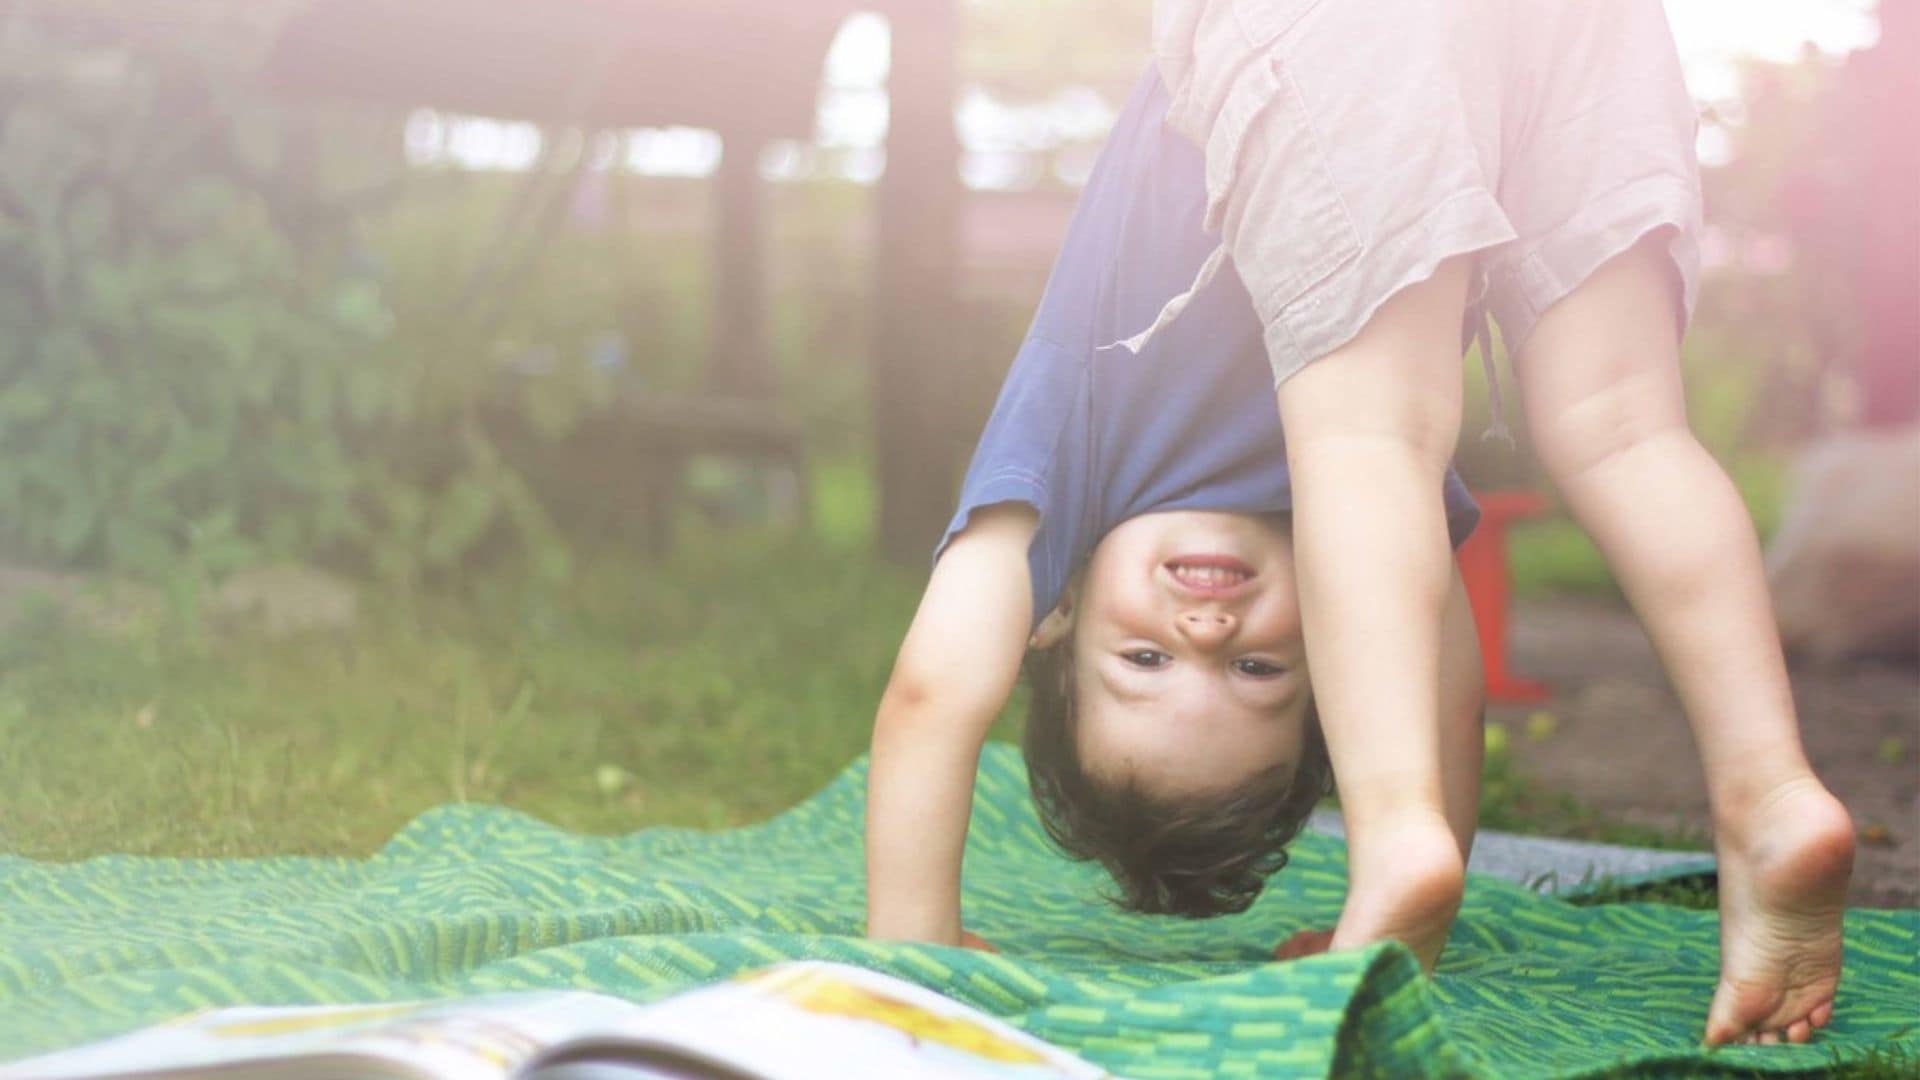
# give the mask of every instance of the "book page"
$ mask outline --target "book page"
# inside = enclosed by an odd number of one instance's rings
[[[855,967],[820,961],[782,965],[671,998],[633,1014],[604,1036],[610,1046],[589,1056],[603,1061],[617,1042],[667,1046],[767,1080],[841,1080],[846,1077],[877,1076],[939,1080],[1094,1080],[1111,1074],[979,1011],[905,981]]]
[[[910,983],[852,966],[801,961],[755,972],[642,1007],[607,995],[561,991],[375,1005],[221,1009],[121,1037],[0,1068],[0,1080],[78,1080],[83,1077],[164,1077],[220,1071],[261,1080],[342,1074],[448,1080],[677,1080],[714,1075],[782,1080],[835,1080],[867,1076],[936,1080],[1095,1080],[1110,1074],[977,1010]]]
[[[468,999],[347,1006],[229,1008],[196,1014],[104,1042],[27,1060],[0,1069],[0,1080],[63,1080],[67,1078],[157,1076],[301,1059],[355,1059],[356,1073],[468,1080],[500,1080],[581,1030],[606,1029],[640,1007],[606,995],[561,991],[507,994]],[[299,1072],[282,1066],[275,1073]]]

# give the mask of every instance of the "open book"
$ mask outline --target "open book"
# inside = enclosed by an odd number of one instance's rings
[[[331,1080],[348,1077],[436,1080],[843,1080],[847,1078],[1102,1078],[1110,1074],[980,1012],[909,983],[855,967],[821,962],[798,962],[771,967],[644,1006],[595,993],[564,991],[515,993],[464,999],[356,1006],[246,1007],[206,1011],[110,1040],[0,1067],[0,1080],[64,1080],[68,1078],[221,1076],[244,1080]]]

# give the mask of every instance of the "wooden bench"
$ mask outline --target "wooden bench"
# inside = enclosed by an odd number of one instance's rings
[[[765,400],[698,395],[670,395],[635,391],[580,419],[569,431],[557,438],[533,429],[520,409],[503,406],[487,411],[487,428],[511,463],[522,471],[545,507],[565,529],[610,540],[638,542],[651,554],[663,555],[672,549],[674,521],[684,497],[686,469],[693,458],[711,456],[776,467],[788,482],[786,496],[773,501],[788,503],[801,527],[810,525],[811,496],[803,427],[791,411]]]

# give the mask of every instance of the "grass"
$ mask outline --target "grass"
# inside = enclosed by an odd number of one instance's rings
[[[403,604],[372,595],[352,632],[280,642],[189,633],[161,625],[124,638],[89,637],[44,615],[0,637],[0,849],[40,858],[69,859],[101,852],[220,856],[274,853],[369,853],[418,812],[448,800],[511,804],[569,828],[607,832],[663,824],[721,827],[763,818],[803,798],[864,750],[872,711],[915,600],[919,575],[870,559],[860,523],[871,519],[857,484],[824,474],[817,538],[691,530],[671,560],[651,566],[623,552],[585,559],[574,583],[560,594],[504,579],[478,581],[454,595]],[[1615,823],[1568,796],[1530,783],[1497,741],[1490,742],[1483,793],[1484,827],[1650,846],[1701,847],[1703,839]]]
[[[450,800],[507,803],[569,828],[606,832],[663,824],[722,827],[764,818],[805,797],[865,749],[872,711],[915,601],[918,575],[866,557],[859,500],[847,495],[820,522],[832,540],[691,531],[673,558],[656,566],[619,553],[585,560],[575,583],[559,594],[507,580],[479,581],[455,596],[403,604],[372,596],[351,633],[281,641],[188,634],[161,625],[125,638],[92,638],[43,615],[0,638],[0,850],[67,860],[101,852],[214,856],[296,853],[367,854],[419,811]],[[1488,753],[1482,814],[1484,827],[1652,846],[1700,847],[1701,839],[1623,825],[1523,777],[1501,745]]]
[[[721,827],[766,817],[806,796],[864,750],[871,713],[915,597],[909,577],[832,547],[765,537],[692,536],[671,563],[653,567],[615,559],[592,560],[566,595],[554,596],[508,582],[481,583],[460,597],[403,608],[374,600],[360,626],[348,635],[287,641],[193,639],[159,630],[122,640],[86,638],[43,618],[0,639],[0,846],[19,854],[63,860],[100,852],[225,856],[284,852],[358,854],[374,850],[415,813],[451,799],[508,803],[570,828],[607,832],[657,824]]]
[[[763,818],[803,798],[864,750],[872,711],[915,600],[919,574],[886,566],[867,556],[873,497],[858,460],[819,462],[813,538],[690,528],[673,559],[652,566],[623,551],[585,558],[573,584],[559,594],[506,579],[480,580],[448,596],[408,603],[367,596],[360,624],[347,634],[279,642],[186,633],[161,625],[125,638],[91,638],[44,616],[0,636],[0,850],[60,860],[106,851],[188,855],[371,852],[418,811],[449,800],[501,801],[573,829],[612,831],[662,824],[720,827]],[[1481,810],[1484,827],[1657,847],[1702,848],[1705,838],[1619,824],[1566,795],[1529,783],[1500,745],[1490,743]],[[1597,555],[1565,520],[1533,524],[1514,536],[1515,575],[1524,589],[1611,589]],[[1764,525],[1775,515],[1779,470],[1763,464],[1735,471]]]
[[[108,852],[160,855],[370,854],[419,811],[454,799],[505,803],[571,829],[614,833],[653,825],[732,826],[768,817],[810,794],[865,749],[872,710],[916,598],[917,575],[874,563],[851,524],[858,514],[835,512],[837,542],[758,535],[688,534],[674,559],[651,566],[624,556],[585,559],[576,583],[559,595],[507,581],[478,582],[458,596],[404,605],[373,597],[352,633],[279,642],[182,634],[160,626],[125,638],[85,637],[45,616],[0,636],[0,851],[58,861]],[[1682,846],[1693,840],[1623,827],[1529,781],[1498,746],[1488,754],[1483,812],[1486,827]],[[1696,881],[1631,888],[1600,882],[1581,903],[1656,902],[1711,908],[1717,897]],[[1840,1072],[1861,1079],[1913,1075],[1913,1051],[1891,1043]]]
[[[1660,880],[1644,881],[1624,880],[1606,876],[1568,884],[1558,881],[1555,875],[1548,874],[1528,882],[1529,887],[1537,889],[1544,885],[1552,885],[1560,898],[1575,906],[1586,907],[1617,903],[1655,903],[1695,910],[1717,910],[1719,899],[1717,883],[1711,874],[1693,874]]]
[[[1605,843],[1670,850],[1703,851],[1711,848],[1708,835],[1620,822],[1563,792],[1537,784],[1521,771],[1507,747],[1504,726],[1490,723],[1482,778],[1480,828],[1554,836]]]

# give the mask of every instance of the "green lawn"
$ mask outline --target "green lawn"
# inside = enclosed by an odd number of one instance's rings
[[[449,800],[501,801],[570,828],[611,832],[662,824],[719,827],[761,819],[805,797],[865,749],[872,711],[916,599],[919,576],[867,556],[873,498],[857,461],[819,466],[814,537],[687,528],[675,557],[653,565],[627,552],[584,557],[573,584],[559,594],[497,577],[407,603],[369,595],[351,633],[274,642],[159,625],[123,638],[94,638],[40,616],[0,634],[0,850],[59,860],[108,851],[194,855],[370,852],[417,812]],[[1497,745],[1489,755],[1483,814],[1487,827],[1635,843],[1697,845],[1700,840],[1625,827],[1529,782]],[[1512,558],[1519,592],[1614,591],[1596,552],[1564,517],[1516,530]],[[1777,505],[1778,468],[1736,470],[1764,528]],[[1017,700],[997,734],[1016,737]]]
[[[0,847],[34,857],[71,858],[103,851],[205,855],[369,852],[418,811],[449,800],[501,801],[571,828],[616,832],[654,824],[721,826],[763,818],[806,796],[864,749],[871,713],[915,597],[908,577],[843,549],[776,538],[692,535],[668,564],[590,559],[573,588],[559,597],[497,581],[409,610],[375,600],[353,634],[276,643],[186,636],[162,629],[123,640],[87,639],[44,619],[0,638]]]
[[[864,538],[827,521],[830,540],[692,531],[674,558],[654,566],[630,557],[587,559],[574,585],[559,595],[495,579],[447,597],[402,606],[373,596],[353,633],[276,642],[159,627],[121,639],[89,638],[44,616],[0,636],[0,849],[58,860],[107,851],[188,855],[370,852],[417,812],[451,799],[503,802],[570,828],[613,832],[661,824],[719,827],[761,819],[805,797],[864,750],[873,708],[916,597],[917,576],[864,556]],[[1497,746],[1488,761],[1486,825],[1635,842],[1668,839],[1616,826],[1569,799],[1532,786]]]

